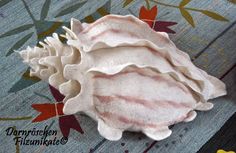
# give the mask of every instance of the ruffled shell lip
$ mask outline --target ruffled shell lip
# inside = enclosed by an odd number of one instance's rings
[[[81,40],[80,39],[74,40],[68,40],[68,44],[73,46],[83,51],[84,52],[91,52],[99,49],[112,48],[120,46],[149,46],[159,51],[171,61],[175,66],[180,68],[187,73],[189,77],[190,77],[196,81],[198,81],[200,86],[204,89],[206,89],[204,86],[211,86],[212,82],[208,82],[207,75],[203,76],[202,73],[198,72],[200,70],[192,64],[188,55],[177,49],[175,49],[176,47],[173,42],[169,40],[167,36],[169,35],[165,33],[161,33],[153,31],[147,24],[134,17],[130,15],[119,17],[121,16],[114,15],[110,15],[111,18],[111,16],[115,16],[116,18],[131,19],[136,21],[134,22],[142,23],[143,28],[147,28],[148,29],[152,32],[156,34],[157,37],[163,37],[163,39],[168,39],[171,49],[169,48],[163,48],[159,47],[153,42],[150,41],[145,39],[135,39],[132,41],[126,42],[128,41],[116,43],[118,42],[109,43],[105,41],[101,40],[98,40],[100,41],[94,43],[90,43],[90,46],[84,46]],[[196,89],[192,89],[200,94],[203,94],[203,98],[202,100],[203,102],[209,99],[226,94],[226,92],[222,93],[223,89],[225,92],[225,87],[223,83],[222,84],[220,80],[216,81],[216,77],[214,83],[218,83],[218,88],[217,88],[209,93],[209,89],[212,87],[207,87],[208,89],[206,90],[200,91],[195,88]],[[181,57],[185,57],[185,61],[188,64],[182,65],[177,59]],[[194,71],[196,72],[197,70],[198,74],[192,72],[189,67],[191,64],[193,69],[198,69]],[[219,94],[212,94],[217,91],[220,90]],[[94,25],[92,24],[87,27],[88,28],[92,26]],[[80,37],[80,34],[78,34],[78,37]],[[102,22],[98,20],[97,22]],[[86,28],[83,30],[86,31]],[[102,19],[100,20],[104,20],[106,19]],[[109,15],[108,17],[105,18],[109,18]],[[83,33],[83,31],[80,32]]]

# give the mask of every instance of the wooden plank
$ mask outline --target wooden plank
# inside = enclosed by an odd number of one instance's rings
[[[236,130],[236,113],[234,113],[234,115],[230,117],[230,118],[218,132],[205,144],[204,145],[198,152],[199,153],[204,153],[217,152],[217,150],[222,149],[226,151],[235,151],[236,149]]]
[[[212,74],[217,77],[221,77],[226,71],[236,63],[236,53],[235,55],[236,49],[236,42],[235,44],[236,36],[236,25],[235,25],[221,37],[214,42],[199,58],[195,60],[195,64],[200,67],[202,68],[211,74]]]

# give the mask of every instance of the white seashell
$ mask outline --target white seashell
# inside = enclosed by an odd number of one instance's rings
[[[78,50],[73,47],[62,43],[59,39],[58,35],[54,32],[53,37],[48,37],[44,40],[45,42],[46,43],[40,42],[39,43],[43,48],[36,47],[32,48],[28,47],[27,49],[20,52],[19,52],[22,58],[24,59],[23,62],[28,64],[31,68],[30,73],[31,76],[36,76],[43,80],[48,81],[50,85],[58,89],[60,88],[58,87],[64,83],[68,84],[63,86],[67,87],[59,92],[63,93],[67,96],[64,100],[64,101],[68,98],[74,96],[78,94],[80,90],[80,86],[77,81],[70,80],[66,80],[66,79],[63,74],[63,72],[65,65],[72,64],[78,64],[80,61],[80,54]]]
[[[192,121],[197,115],[194,110],[208,110],[214,107],[212,103],[206,102],[210,99],[220,96],[225,95],[226,91],[224,83],[193,65],[188,55],[178,49],[170,39],[166,33],[155,32],[145,23],[133,16],[108,15],[91,24],[82,24],[76,19],[71,19],[71,29],[63,27],[66,31],[67,44],[62,44],[59,40],[57,35],[55,34],[45,40],[46,44],[42,44],[43,48],[34,47],[34,49],[28,48],[20,53],[25,62],[29,64],[32,69],[31,74],[46,80],[53,86],[57,88],[61,93],[65,95],[63,112],[66,114],[73,114],[79,112],[84,112],[93,118],[98,121],[98,130],[101,135],[107,139],[112,140],[119,140],[122,136],[122,132],[127,130],[134,131],[141,131],[151,138],[157,140],[161,140],[169,136],[171,132],[167,126],[183,121],[187,122]]]

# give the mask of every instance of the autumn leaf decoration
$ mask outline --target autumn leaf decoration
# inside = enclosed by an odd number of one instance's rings
[[[191,15],[184,7],[184,6],[188,4],[191,0],[183,0],[179,5],[179,9],[181,13],[181,14],[192,27],[195,27],[194,21]]]
[[[49,103],[33,104],[31,105],[32,107],[33,108],[39,112],[41,113],[33,119],[32,122],[40,122],[51,118],[58,117],[59,121],[59,126],[62,133],[64,137],[68,138],[70,131],[70,129],[73,129],[83,134],[84,132],[81,127],[79,122],[74,115],[64,115],[63,110],[64,104],[60,101],[63,101],[64,97],[57,89],[49,85],[49,88],[53,96],[56,101],[56,103]]]
[[[152,7],[150,10],[145,8],[145,6],[142,6],[140,10],[139,16],[139,20],[140,19],[144,21],[151,27],[153,27],[154,22],[157,15],[157,6]]]
[[[164,21],[158,21],[155,19],[157,15],[158,10],[156,5],[155,7],[154,5],[151,9],[147,9],[150,7],[148,3],[147,4],[147,8],[144,6],[141,7],[139,14],[139,19],[140,19],[147,23],[150,27],[156,31],[163,32],[171,33],[175,33],[175,31],[173,31],[173,30],[168,27],[171,26],[172,26],[178,23],[174,22]]]
[[[179,9],[180,12],[184,19],[193,27],[195,27],[195,23],[193,18],[191,14],[190,15],[190,11],[197,12],[198,12],[207,16],[213,19],[220,21],[229,21],[228,19],[219,14],[212,11],[201,9],[187,7],[185,6],[191,2],[191,0],[182,0],[179,4],[178,6],[173,5],[160,2],[156,0],[149,0],[155,3],[163,6],[170,7],[174,8]]]

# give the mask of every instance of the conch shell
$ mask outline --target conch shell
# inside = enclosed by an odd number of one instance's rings
[[[71,29],[64,27],[66,33],[67,43],[63,44],[59,39],[57,34],[53,34],[53,37],[47,37],[44,43],[40,43],[44,48],[35,47],[26,49],[19,53],[24,60],[31,68],[31,75],[36,76],[47,81],[65,95],[63,112],[66,114],[73,114],[78,112],[82,112],[90,116],[98,122],[98,130],[101,135],[107,139],[112,140],[119,140],[122,136],[123,131],[141,131],[154,140],[161,140],[171,135],[171,130],[167,127],[182,121],[188,122],[193,120],[197,114],[194,110],[199,110],[203,111],[211,109],[214,105],[207,100],[220,96],[225,95],[226,91],[224,83],[195,66],[191,61],[187,54],[177,49],[166,33],[158,32],[153,31],[147,24],[131,15],[124,16],[114,15],[108,15],[90,24],[82,23],[75,19],[71,19]]]

